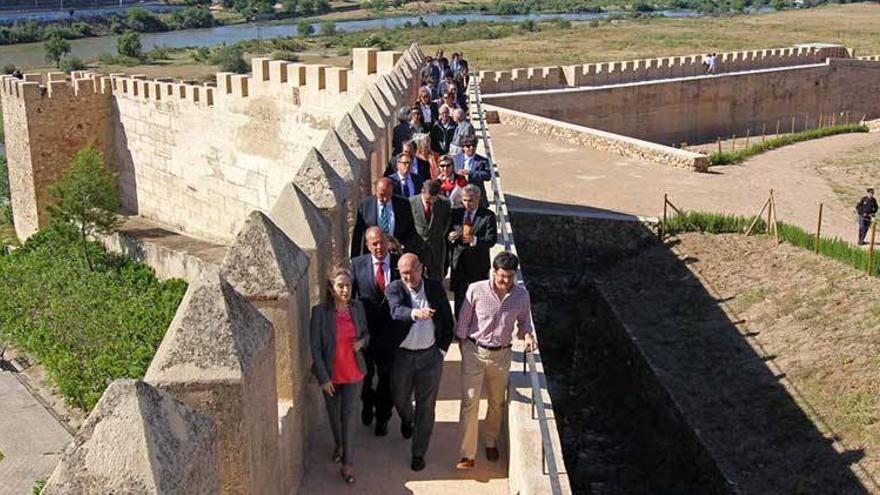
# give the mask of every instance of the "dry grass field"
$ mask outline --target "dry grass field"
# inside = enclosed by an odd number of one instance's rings
[[[676,19],[662,18],[604,22],[593,28],[589,23],[575,23],[571,29],[548,29],[534,33],[525,33],[503,39],[445,43],[446,51],[464,51],[472,66],[482,69],[492,69],[636,59],[653,57],[786,46],[806,42],[826,42],[841,43],[863,55],[880,53],[880,4],[859,4],[833,5],[817,8],[748,16],[685,18]],[[438,46],[427,46],[424,51],[431,52]]]

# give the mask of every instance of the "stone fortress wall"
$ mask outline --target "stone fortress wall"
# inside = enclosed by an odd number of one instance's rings
[[[526,68],[498,71],[479,71],[482,92],[486,94],[595,86],[703,75],[707,68],[702,62],[705,54],[649,59],[546,67]],[[849,58],[853,53],[842,46],[821,44],[805,44],[792,47],[718,53],[717,73],[734,72],[820,63],[829,58]]]
[[[217,87],[78,73],[69,82],[50,74],[43,87],[34,75],[23,81],[2,79],[2,94],[17,229],[23,239],[45,224],[45,187],[61,174],[75,151],[90,142],[107,154],[108,163],[119,163],[120,186],[127,208],[193,234],[227,241],[231,244],[219,272],[191,284],[143,381],[121,380],[109,386],[50,479],[43,493],[295,493],[301,477],[307,434],[324,421],[318,388],[311,378],[308,338],[309,308],[321,299],[327,267],[345,257],[354,205],[387,162],[397,108],[414,100],[422,54],[415,44],[403,53],[356,48],[352,70],[254,60],[254,74],[243,76],[219,74]],[[161,205],[162,201],[185,207],[183,211]]]
[[[269,210],[285,185],[276,178],[292,176],[305,157],[326,139],[335,139],[330,129],[347,114],[351,102],[365,92],[368,85],[380,84],[379,74],[389,74],[394,63],[394,54],[372,51],[373,58],[356,60],[353,69],[254,59],[252,75],[218,74],[216,87],[116,75],[106,76],[77,72],[66,82],[62,73],[50,73],[44,87],[39,76],[29,76],[25,82],[7,78],[3,81],[4,109],[10,134],[9,157],[17,234],[24,239],[47,223],[45,210],[47,185],[53,183],[79,147],[91,142],[117,167],[120,194],[125,212],[147,218],[189,235],[227,244],[233,240],[246,214],[253,209]],[[389,103],[368,92],[361,106],[366,110]]]

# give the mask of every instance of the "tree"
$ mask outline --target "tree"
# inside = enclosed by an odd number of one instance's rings
[[[306,37],[310,36],[314,34],[314,28],[312,25],[312,23],[306,20],[300,20],[297,24],[297,31],[300,37]]]
[[[60,62],[63,57],[71,52],[71,46],[69,42],[57,35],[53,35],[45,42],[44,47],[46,60],[55,63],[56,67],[60,67]]]
[[[135,58],[142,58],[142,43],[140,35],[133,31],[127,31],[118,38],[117,43],[117,51],[119,55]]]
[[[335,36],[337,33],[337,31],[335,23],[331,21],[322,21],[319,26],[320,29],[318,33],[322,36]]]
[[[103,155],[92,147],[88,146],[77,153],[70,167],[58,182],[49,188],[49,192],[55,202],[47,207],[53,223],[57,226],[77,232],[89,271],[94,270],[88,247],[88,237],[100,234],[106,235],[114,232],[120,226],[116,213],[121,205],[114,186],[114,177],[105,167]]]
[[[292,15],[297,13],[298,9],[298,0],[284,0],[281,9],[281,13],[288,14]]]
[[[226,72],[242,73],[247,73],[250,69],[247,63],[244,59],[242,50],[234,45],[229,45],[220,47],[211,58],[212,63],[219,66],[221,71]]]

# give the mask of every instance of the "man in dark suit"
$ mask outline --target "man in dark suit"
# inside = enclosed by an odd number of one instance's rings
[[[420,240],[418,244],[418,251],[411,251],[417,254],[421,262],[425,266],[428,277],[435,280],[442,281],[445,275],[447,247],[446,242],[446,237],[449,230],[451,207],[450,201],[440,195],[440,182],[435,180],[429,180],[424,183],[420,194],[410,198],[410,208],[412,212],[416,233]]]
[[[391,236],[398,241],[405,247],[412,242],[418,242],[408,201],[401,197],[393,195],[393,182],[388,178],[384,177],[376,180],[374,184],[375,190],[375,196],[369,196],[362,201],[357,210],[355,224],[352,235],[351,248],[351,259],[365,253],[364,236],[366,229],[373,226],[379,226],[386,234]]]
[[[463,188],[461,199],[463,207],[452,209],[450,230],[448,237],[450,244],[451,288],[454,294],[455,315],[459,315],[462,303],[469,285],[474,282],[486,279],[490,268],[490,249],[496,244],[497,236],[496,214],[480,205],[480,191],[477,186],[470,184]]]
[[[488,208],[488,203],[485,186],[485,182],[491,180],[491,171],[488,160],[483,156],[476,154],[476,139],[473,137],[467,137],[461,140],[463,152],[454,156],[454,172],[458,175],[466,177],[469,184],[473,184],[479,187],[481,192],[481,206]]]
[[[411,139],[403,143],[400,153],[392,157],[389,161],[385,171],[384,175],[390,177],[394,175],[397,170],[397,164],[398,160],[403,154],[410,158],[410,175],[421,177],[422,182],[430,178],[430,163],[424,160],[420,160],[416,155],[416,143]]]
[[[401,151],[403,143],[411,139],[413,134],[417,130],[411,121],[411,113],[412,107],[405,106],[398,110],[398,117],[399,123],[393,128],[392,137],[392,154],[395,155]]]
[[[385,176],[392,180],[394,188],[393,190],[394,194],[408,199],[410,197],[418,194],[425,179],[419,175],[412,174],[411,171],[412,158],[406,154],[402,153],[397,157],[397,163],[396,170],[392,173]]]
[[[366,369],[361,395],[362,405],[361,419],[365,425],[371,424],[374,416],[376,420],[375,436],[383,436],[387,434],[387,424],[391,416],[393,401],[391,386],[391,375],[395,350],[399,341],[396,334],[385,292],[388,285],[399,278],[399,273],[396,267],[397,257],[389,252],[387,237],[379,227],[374,226],[366,229],[366,243],[370,253],[355,257],[351,260],[352,284],[352,296],[363,303],[370,337],[370,344],[365,351]],[[377,382],[374,388],[374,376]]]
[[[440,282],[422,276],[423,268],[416,255],[409,253],[401,256],[398,265],[401,279],[390,284],[386,290],[392,317],[399,325],[399,342],[394,361],[392,384],[396,407],[401,418],[401,433],[404,438],[413,437],[411,450],[412,456],[411,467],[415,472],[425,468],[424,456],[427,451],[434,423],[435,406],[442,374],[443,360],[453,337],[453,320],[444,288]],[[415,411],[410,400],[415,397]]]

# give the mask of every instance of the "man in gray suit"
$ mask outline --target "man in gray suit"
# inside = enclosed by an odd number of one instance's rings
[[[446,236],[449,229],[451,208],[451,202],[440,195],[440,183],[436,180],[430,180],[423,183],[421,194],[409,198],[413,218],[416,232],[421,241],[415,252],[426,269],[429,278],[442,282],[445,276],[447,247]]]

